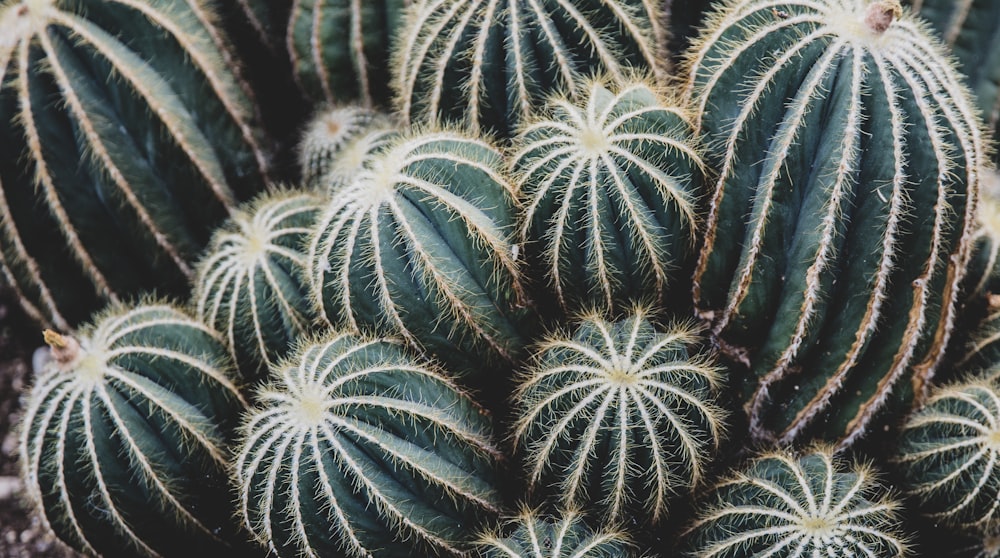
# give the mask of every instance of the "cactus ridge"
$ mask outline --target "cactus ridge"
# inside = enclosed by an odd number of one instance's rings
[[[273,382],[258,392],[260,407],[247,418],[235,466],[241,516],[246,527],[277,556],[322,556],[342,552],[350,556],[412,556],[414,544],[431,552],[459,550],[475,517],[498,512],[498,495],[491,483],[491,462],[495,457],[489,421],[471,400],[435,369],[408,356],[398,343],[337,333],[327,338],[303,344],[299,351],[273,371]]]
[[[230,221],[216,232],[203,260],[199,265],[194,295],[196,315],[225,335],[237,365],[250,379],[259,377],[289,351],[297,338],[307,333],[316,319],[305,283],[305,255],[306,241],[322,205],[322,198],[309,193],[285,192],[262,196],[232,216]]]
[[[692,252],[699,221],[697,199],[704,170],[686,114],[657,93],[653,86],[638,80],[616,87],[603,80],[592,80],[581,86],[580,103],[564,96],[553,99],[544,114],[528,124],[514,142],[512,160],[518,192],[525,207],[520,236],[528,251],[539,251],[561,307],[571,306],[567,298],[576,292],[586,302],[614,308],[630,300],[650,298],[661,302],[672,271]]]
[[[540,345],[533,367],[525,376],[514,397],[518,417],[512,437],[525,456],[528,483],[535,490],[553,486],[560,505],[597,509],[612,521],[626,517],[629,511],[641,510],[653,523],[666,513],[670,497],[682,489],[692,489],[702,481],[708,460],[720,442],[724,428],[724,413],[714,402],[721,378],[718,370],[707,355],[688,352],[699,340],[699,330],[689,324],[675,325],[660,331],[654,327],[645,311],[639,310],[622,321],[608,322],[596,314],[584,315],[572,337],[556,335]]]
[[[512,307],[523,298],[513,246],[514,201],[499,153],[488,143],[449,131],[430,131],[397,138],[392,145],[369,158],[350,184],[340,188],[321,217],[310,247],[310,282],[319,308],[330,324],[406,338],[408,342],[466,370],[514,360],[522,343]]]
[[[220,525],[210,514],[226,497],[225,471],[228,467],[227,426],[245,404],[229,376],[232,367],[219,334],[170,306],[151,302],[131,308],[113,308],[82,329],[79,342],[55,335],[70,358],[58,359],[40,374],[28,401],[20,438],[22,468],[28,494],[46,525],[71,547],[95,556],[101,554],[155,556],[209,542],[221,549],[225,542],[217,532]]]
[[[958,289],[968,260],[980,171],[985,160],[980,122],[967,92],[936,41],[893,1],[749,1],[729,3],[710,16],[710,24],[689,55],[687,94],[698,115],[700,132],[707,139],[706,162],[719,171],[706,223],[705,243],[696,267],[694,295],[700,314],[710,320],[727,351],[746,365],[759,380],[749,406],[754,436],[787,444],[815,434],[849,445],[891,401],[923,396],[953,329]],[[832,414],[822,426],[815,418]]]
[[[586,524],[582,513],[575,510],[562,511],[550,518],[536,511],[526,509],[495,532],[481,537],[476,546],[476,556],[483,558],[627,558],[635,555],[629,538],[625,532],[619,529],[592,530]]]
[[[870,468],[856,465],[844,466],[829,449],[818,448],[798,457],[783,453],[767,454],[756,459],[730,479],[719,484],[708,508],[701,513],[689,532],[693,556],[700,558],[733,558],[751,556],[780,558],[798,556],[846,556],[897,557],[908,555],[908,546],[905,538],[899,534],[898,503],[887,495]]]

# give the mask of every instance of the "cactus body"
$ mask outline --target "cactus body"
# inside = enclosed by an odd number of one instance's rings
[[[982,300],[991,293],[1000,295],[1000,174],[994,169],[985,170],[982,193],[977,208],[977,226],[972,239],[973,251],[963,288],[963,299],[971,306],[981,306]]]
[[[642,311],[615,323],[594,315],[584,317],[571,338],[555,336],[541,345],[535,363],[516,393],[517,418],[514,437],[526,459],[528,483],[535,490],[551,489],[561,505],[592,510],[613,521],[637,515],[655,521],[665,514],[671,495],[699,484],[707,463],[719,443],[724,425],[722,411],[713,403],[718,389],[718,372],[704,355],[692,354],[692,347],[699,341],[698,330],[689,326],[674,326],[659,332]]]
[[[144,304],[131,308],[115,308],[81,330],[79,342],[47,332],[55,359],[39,376],[30,393],[20,438],[24,480],[29,494],[45,523],[68,545],[88,555],[127,556],[170,556],[217,555],[232,552],[221,537],[233,535],[227,479],[228,455],[226,447],[244,402],[228,377],[233,367],[221,338],[208,327],[167,305]]]
[[[306,280],[306,239],[322,206],[322,198],[308,193],[285,192],[261,197],[233,216],[215,235],[198,269],[193,297],[197,316],[223,334],[239,368],[248,379],[257,379],[265,375],[268,367],[287,354],[296,340],[310,330],[315,318]]]
[[[478,542],[475,555],[480,558],[628,558],[635,556],[626,533],[613,529],[596,531],[589,528],[579,512],[571,511],[562,512],[555,517],[547,517],[535,511],[523,511],[517,518],[512,520],[498,532],[484,536]]]
[[[338,333],[323,341],[306,344],[272,373],[275,382],[257,394],[262,406],[248,417],[236,463],[240,513],[247,528],[277,556],[409,557],[454,552],[468,542],[478,518],[497,512],[498,496],[492,484],[492,450],[489,419],[471,401],[435,370],[407,355],[399,344]]]
[[[769,556],[774,558],[858,556],[892,558],[908,555],[907,544],[899,532],[898,505],[875,480],[873,471],[865,467],[847,466],[837,461],[829,450],[819,449],[798,457],[782,453],[768,454],[756,459],[732,478],[720,484],[689,534],[692,556],[698,558],[736,558]]]
[[[605,72],[621,79],[630,67],[657,70],[662,65],[660,7],[653,0],[543,0],[525,3],[517,0],[434,0],[418,4],[408,18],[393,69],[400,111],[406,121],[422,123],[461,122],[475,130],[490,131],[506,138],[514,134],[520,124],[553,92],[572,92],[581,78]]]
[[[394,136],[392,132],[395,128],[390,118],[383,114],[358,106],[343,106],[325,109],[317,112],[309,123],[300,143],[299,154],[300,170],[306,187],[318,190],[326,190],[331,193],[351,180],[362,167],[364,159],[370,152],[378,150]]]
[[[315,103],[337,103],[356,101],[367,107],[387,104],[389,99],[389,59],[390,47],[401,26],[409,0],[293,0],[287,33],[288,50],[291,57],[296,79],[308,98]]]
[[[903,480],[902,489],[919,503],[918,511],[942,525],[982,528],[997,524],[996,518],[1000,516],[1000,411],[1000,386],[995,379],[980,378],[937,389],[924,407],[908,419],[901,432],[895,459]]]
[[[701,315],[711,321],[723,347],[749,369],[747,396],[753,435],[786,443],[817,436],[846,445],[862,435],[877,413],[923,396],[952,332],[958,290],[969,254],[983,148],[974,106],[942,51],[914,18],[902,14],[896,0],[831,0],[774,2],[744,0],[716,14],[691,55],[688,89],[708,145],[706,161],[720,172],[711,199],[705,243],[696,268],[694,296]]]
[[[104,302],[156,287],[161,292],[183,293],[192,273],[192,263],[207,241],[212,227],[222,221],[230,208],[263,187],[267,158],[252,126],[256,110],[229,66],[233,61],[222,45],[225,40],[208,9],[200,2],[160,3],[128,0],[98,1],[29,0],[4,3],[0,10],[0,148],[5,155],[0,165],[0,270],[19,295],[28,314],[45,325],[66,329],[77,324]]]
[[[523,344],[515,307],[522,297],[513,247],[514,199],[502,173],[501,155],[486,143],[449,132],[430,132],[406,136],[367,160],[362,171],[335,195],[320,219],[310,249],[310,281],[319,306],[331,324],[392,336],[401,336],[451,365],[455,373],[476,373],[515,359]]]
[[[594,304],[610,309],[630,305],[630,301],[652,300],[662,304],[667,287],[692,254],[699,219],[696,202],[702,186],[701,158],[693,146],[692,129],[682,110],[673,107],[646,84],[635,82],[608,90],[603,82],[589,82],[578,105],[566,98],[554,99],[545,115],[529,125],[514,143],[513,167],[525,210],[521,238],[532,266],[545,269],[560,305],[574,309]]]
[[[1000,367],[1000,295],[991,295],[987,300],[987,315],[974,327],[967,334],[968,338],[963,351],[957,358],[958,362],[957,369],[975,373],[982,370],[990,370]]]

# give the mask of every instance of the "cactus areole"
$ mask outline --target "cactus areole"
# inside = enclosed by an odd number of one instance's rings
[[[975,107],[939,44],[894,1],[807,0],[782,2],[750,0],[729,3],[717,12],[689,56],[687,94],[698,116],[701,133],[709,147],[706,161],[718,171],[695,277],[694,296],[700,314],[711,322],[722,347],[751,371],[745,383],[752,432],[757,438],[791,442],[815,436],[847,444],[862,435],[878,413],[907,404],[924,393],[951,333],[957,292],[969,256],[983,146]]]

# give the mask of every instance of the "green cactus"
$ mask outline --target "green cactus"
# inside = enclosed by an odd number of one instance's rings
[[[689,532],[690,555],[697,558],[731,558],[758,557],[787,558],[806,556],[840,557],[855,556],[891,558],[911,555],[906,538],[900,534],[899,505],[876,480],[874,472],[866,466],[841,464],[829,449],[818,448],[798,457],[784,453],[770,453],[757,458],[728,480],[721,482]]]
[[[520,236],[533,267],[545,269],[561,307],[574,309],[593,304],[610,309],[626,306],[633,300],[652,300],[662,305],[667,288],[693,253],[699,218],[697,200],[702,187],[703,171],[700,155],[693,145],[692,129],[684,112],[657,93],[652,85],[638,81],[615,87],[601,81],[591,81],[581,87],[579,104],[564,96],[552,100],[545,115],[531,122],[514,142],[512,162],[519,194],[526,209]]]
[[[517,306],[523,299],[512,240],[515,215],[513,194],[504,176],[501,154],[485,142],[450,132],[425,132],[406,135],[368,159],[353,181],[338,191],[320,219],[309,252],[311,287],[321,312],[330,324],[390,336],[401,336],[445,362],[454,373],[478,375],[516,360],[524,343]]]
[[[496,532],[482,536],[476,546],[475,556],[482,558],[629,558],[636,556],[626,532],[618,529],[592,530],[586,524],[581,513],[577,511],[564,511],[553,517],[547,517],[534,510],[523,510],[517,517],[511,520]]]
[[[973,255],[968,268],[963,290],[963,296],[967,303],[975,305],[988,294],[1000,294],[1000,174],[994,169],[984,170],[982,194],[976,209],[977,227],[972,239],[973,247]]]
[[[977,324],[966,332],[968,339],[964,346],[964,350],[956,358],[957,362],[956,371],[975,371],[990,369],[1000,366],[1000,295],[990,295],[987,299],[986,307],[987,315]]]
[[[816,436],[846,445],[864,435],[875,417],[924,396],[953,330],[958,291],[970,253],[980,169],[985,162],[977,110],[939,45],[912,16],[903,14],[896,0],[791,0],[784,2],[742,0],[717,13],[689,55],[687,94],[698,115],[700,131],[708,144],[706,162],[719,173],[710,202],[704,246],[696,266],[694,296],[700,315],[709,321],[726,353],[746,367],[751,432],[756,438],[789,443]]]
[[[336,103],[356,101],[369,108],[388,104],[390,73],[389,66],[390,46],[400,30],[409,0],[293,0],[287,31],[288,50],[292,61],[295,77],[306,96],[316,103]]]
[[[318,190],[327,190],[331,193],[349,181],[362,168],[365,157],[371,151],[377,151],[394,136],[395,126],[389,117],[381,113],[355,105],[351,106],[335,106],[320,110],[312,117],[300,142],[299,155],[299,167],[306,187]]]
[[[516,421],[513,437],[525,458],[529,486],[535,491],[550,490],[560,505],[590,510],[614,522],[629,517],[645,517],[654,523],[666,514],[671,496],[683,490],[691,490],[703,480],[706,467],[718,445],[724,429],[724,413],[715,403],[721,375],[708,356],[693,351],[700,338],[698,329],[690,325],[673,325],[661,331],[650,322],[646,311],[638,310],[626,318],[612,323],[595,314],[583,316],[572,336],[555,335],[540,345],[535,361],[515,394]]]
[[[0,154],[0,272],[18,294],[28,315],[47,326],[69,330],[106,301],[115,301],[147,289],[176,294],[186,291],[196,256],[208,240],[211,231],[238,201],[247,199],[263,187],[269,159],[254,129],[255,108],[230,66],[233,61],[211,11],[201,2],[8,0],[0,4]]]
[[[288,353],[295,341],[310,330],[316,318],[306,283],[306,239],[323,204],[323,199],[310,193],[289,191],[262,196],[234,215],[214,236],[197,272],[193,297],[197,317],[224,334],[237,365],[247,379],[256,380],[266,374],[268,368]]]
[[[582,77],[606,73],[622,79],[631,67],[660,72],[665,58],[660,50],[665,41],[659,4],[651,0],[542,0],[525,3],[513,0],[435,0],[418,3],[406,21],[393,66],[394,87],[398,94],[397,105],[405,121],[421,123],[461,122],[477,131],[487,131],[508,138],[552,92],[573,92]]]
[[[227,444],[244,403],[230,378],[233,367],[222,339],[215,331],[170,306],[153,302],[108,310],[80,330],[79,340],[45,331],[53,358],[29,393],[20,438],[20,450],[26,490],[44,524],[69,546],[88,555],[127,556],[170,556],[217,555],[234,551],[225,540],[236,532],[229,505]]]
[[[436,555],[461,549],[469,544],[478,520],[497,513],[499,496],[492,483],[496,451],[490,443],[491,427],[487,415],[434,368],[407,355],[399,344],[337,332],[326,339],[302,345],[292,357],[272,371],[273,383],[257,393],[260,407],[247,417],[235,466],[239,493],[239,512],[246,527],[278,557],[304,556],[399,557]]]

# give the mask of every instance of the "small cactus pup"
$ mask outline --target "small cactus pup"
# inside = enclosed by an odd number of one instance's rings
[[[535,118],[513,142],[514,153],[512,163],[517,189],[525,210],[519,237],[533,269],[544,269],[560,306],[571,311],[594,305],[609,309],[624,309],[634,300],[649,300],[663,305],[665,293],[692,257],[699,220],[698,200],[703,184],[703,169],[700,155],[693,145],[693,129],[684,112],[659,94],[653,85],[638,80],[618,86],[597,79],[581,86],[580,102],[557,96],[542,115]]]
[[[310,246],[310,284],[322,314],[333,325],[386,336],[400,336],[443,361],[456,374],[482,377],[489,371],[515,361],[524,346],[521,305],[524,299],[514,250],[515,203],[499,151],[483,141],[450,131],[427,131],[401,136],[389,147],[368,158],[351,183],[338,189],[320,218]]]
[[[499,495],[493,485],[494,463],[499,457],[491,442],[491,419],[433,367],[409,355],[400,343],[336,332],[325,339],[304,343],[294,355],[272,370],[272,383],[258,392],[259,407],[246,418],[235,467],[240,513],[245,526],[278,557],[397,557],[450,555],[468,548],[478,523],[498,513]]]
[[[787,453],[769,453],[758,457],[731,477],[718,485],[687,534],[690,556],[697,558],[791,557],[845,557],[850,556],[888,558],[911,556],[905,536],[901,534],[898,512],[901,506],[876,479],[875,472],[867,466],[843,463],[830,449],[816,448],[798,456]]]
[[[688,92],[706,145],[706,162],[719,173],[709,204],[704,244],[695,270],[693,295],[699,314],[710,322],[724,352],[748,371],[742,374],[751,432],[756,439],[787,444],[819,437],[846,447],[869,431],[874,420],[888,420],[925,395],[952,333],[961,283],[969,257],[984,150],[976,108],[940,45],[913,16],[904,14],[896,0],[791,0],[777,4],[763,0],[732,1],[711,17],[711,22],[689,54]]]
[[[633,558],[637,556],[627,534],[619,529],[592,530],[585,522],[583,515],[577,511],[562,511],[550,517],[535,510],[525,510],[500,527],[497,531],[481,536],[472,555],[481,558]]]
[[[308,124],[300,142],[299,153],[299,165],[305,187],[320,190],[326,190],[332,194],[339,186],[350,181],[363,164],[364,158],[371,152],[376,151],[386,144],[395,133],[396,127],[389,116],[374,110],[355,105],[327,107],[317,111]]]
[[[165,557],[225,555],[236,550],[226,539],[235,540],[237,522],[231,519],[227,447],[244,403],[230,377],[233,366],[221,337],[213,330],[171,306],[148,301],[132,307],[112,307],[81,328],[77,337],[62,336],[48,329],[44,334],[53,356],[29,392],[20,434],[20,453],[26,490],[44,524],[64,543],[86,555]]]
[[[0,273],[17,294],[27,314],[45,326],[69,331],[108,301],[122,300],[153,288],[164,294],[185,294],[198,255],[229,210],[264,187],[269,165],[268,147],[255,130],[256,109],[233,68],[223,32],[202,2],[9,0],[0,4],[0,153]]]
[[[992,376],[978,377],[936,389],[925,406],[908,418],[899,435],[899,445],[894,458],[902,480],[901,489],[920,505],[915,510],[942,525],[966,528],[996,526],[1000,517],[1000,386],[995,369]]]
[[[539,108],[547,97],[557,92],[572,94],[584,77],[605,73],[622,80],[631,68],[661,73],[665,57],[661,51],[664,39],[659,3],[649,0],[548,0],[527,3],[516,0],[436,0],[416,4],[405,23],[393,64],[397,108],[406,122],[422,124],[461,122],[475,131],[511,137],[535,109]]]
[[[293,0],[287,31],[287,46],[296,79],[306,96],[315,103],[338,103],[355,101],[367,107],[387,106],[390,96],[390,50],[394,40],[401,31],[406,10],[412,0]]]
[[[269,367],[287,354],[296,340],[311,330],[316,319],[306,280],[306,258],[307,238],[323,205],[323,197],[307,192],[281,191],[261,196],[238,211],[215,234],[197,270],[193,299],[197,317],[223,334],[240,371],[247,380],[257,380],[266,374]]]
[[[695,349],[701,340],[699,328],[686,324],[657,328],[644,310],[637,310],[622,320],[610,322],[595,314],[583,315],[571,336],[554,335],[540,345],[534,361],[515,394],[515,424],[513,438],[526,463],[526,477],[532,492],[542,492],[562,506],[590,510],[609,521],[634,520],[655,522],[665,515],[672,495],[695,488],[703,479],[705,470],[719,444],[724,428],[724,412],[714,403],[720,387],[720,374],[709,356]]]

